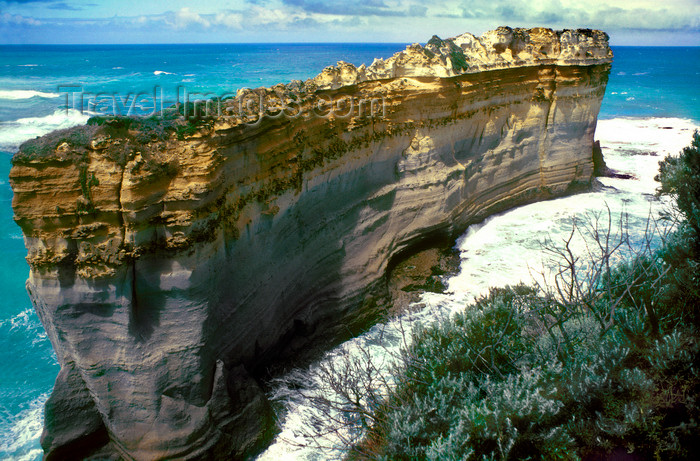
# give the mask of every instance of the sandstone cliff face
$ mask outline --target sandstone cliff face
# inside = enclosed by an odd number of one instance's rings
[[[249,373],[303,338],[328,332],[369,313],[367,297],[385,290],[384,274],[392,258],[433,235],[452,236],[492,213],[533,200],[564,194],[573,186],[591,184],[593,135],[612,57],[605,33],[594,31],[513,30],[504,27],[478,38],[466,34],[447,41],[434,37],[425,48],[415,44],[390,59],[359,68],[342,62],[309,81],[243,92],[224,104],[223,116],[192,122],[117,119],[53,134],[22,145],[11,172],[16,220],[24,232],[31,272],[26,286],[62,365],[49,403],[43,444],[49,458],[68,453],[85,453],[106,442],[125,459],[145,460],[240,455],[251,449],[266,427],[264,398]],[[274,97],[291,105],[291,112],[272,111],[262,118],[242,100]],[[334,114],[298,115],[322,98],[358,102]]]

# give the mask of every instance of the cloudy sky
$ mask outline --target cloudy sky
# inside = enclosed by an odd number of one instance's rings
[[[182,0],[0,0],[0,43],[171,43],[236,42],[425,42],[433,33],[447,38],[466,31],[478,34],[501,25],[516,27],[546,26],[556,28],[586,27],[602,29],[610,33],[612,45],[700,45],[700,2],[696,0],[507,0],[451,0],[426,2],[417,0]]]

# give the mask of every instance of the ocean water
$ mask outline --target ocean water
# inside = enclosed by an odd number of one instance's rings
[[[374,57],[386,57],[403,48],[404,44],[269,44],[259,45],[59,46],[0,46],[0,291],[3,295],[0,310],[0,459],[34,460],[41,458],[40,439],[43,406],[59,368],[50,345],[23,286],[28,274],[21,231],[12,220],[11,191],[8,180],[11,157],[21,142],[57,129],[84,123],[90,114],[65,108],[76,107],[72,93],[77,88],[85,92],[123,98],[156,93],[167,105],[184,91],[222,95],[243,87],[254,87],[310,77],[339,59],[358,64],[371,63]],[[688,144],[693,130],[700,126],[699,86],[700,80],[700,48],[617,48],[597,132],[610,167],[635,174],[635,180],[604,179],[601,191],[525,206],[491,218],[471,228],[456,242],[462,256],[461,273],[447,281],[449,294],[424,296],[426,308],[401,320],[401,327],[463,308],[465,303],[491,286],[531,280],[533,267],[539,265],[542,234],[555,238],[570,229],[571,217],[610,207],[614,212],[627,211],[634,230],[641,231],[648,215],[663,205],[652,196],[656,186],[653,179],[660,159]],[[339,451],[298,447],[311,406],[279,382],[270,394],[281,404],[281,433],[260,459],[323,459],[339,457]],[[391,354],[402,342],[398,323],[379,326],[331,351],[322,360],[334,360],[357,351],[363,344],[388,364]],[[317,377],[318,363],[294,372],[306,382],[308,392],[325,392]],[[104,107],[86,105],[82,108],[100,112]],[[147,100],[138,102],[143,111],[149,110]]]

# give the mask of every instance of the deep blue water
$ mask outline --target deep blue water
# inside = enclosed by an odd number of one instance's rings
[[[606,93],[599,117],[605,119],[620,117],[674,117],[700,120],[700,47],[612,47],[615,55]]]
[[[0,459],[36,459],[40,456],[38,437],[41,426],[41,408],[59,370],[49,342],[32,308],[24,286],[28,273],[21,232],[13,222],[11,204],[12,194],[8,181],[11,155],[22,141],[58,128],[84,122],[88,116],[62,110],[65,100],[58,87],[79,86],[85,92],[120,93],[152,92],[155,87],[161,88],[165,97],[174,99],[176,88],[183,85],[190,92],[226,93],[244,87],[255,87],[311,77],[338,60],[370,64],[375,57],[386,57],[404,48],[405,44],[266,44],[262,45],[146,45],[92,46],[0,46],[0,294],[0,439]],[[700,48],[660,48],[616,47],[614,64],[600,116],[603,120],[624,117],[658,118],[667,117],[688,118],[700,121],[699,87],[700,83]]]

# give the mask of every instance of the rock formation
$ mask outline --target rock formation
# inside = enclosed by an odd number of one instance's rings
[[[534,200],[561,195],[592,182],[594,130],[612,58],[606,33],[588,30],[512,29],[503,27],[477,38],[468,33],[445,41],[433,36],[426,46],[414,45],[386,60],[377,60],[369,67],[340,63],[308,81],[238,92],[237,97],[218,102],[217,114],[202,113],[203,105],[182,104],[156,119],[96,118],[86,125],[27,142],[14,157],[11,173],[15,217],[24,234],[31,271],[26,286],[62,367],[47,405],[43,445],[49,460],[84,455],[102,444],[125,459],[149,460],[240,457],[254,449],[269,425],[267,403],[255,380],[270,360],[294,353],[307,339],[342,331],[372,315],[373,299],[386,291],[385,272],[392,259],[430,238],[455,235],[490,214]],[[197,109],[200,116],[186,119],[178,115]]]

